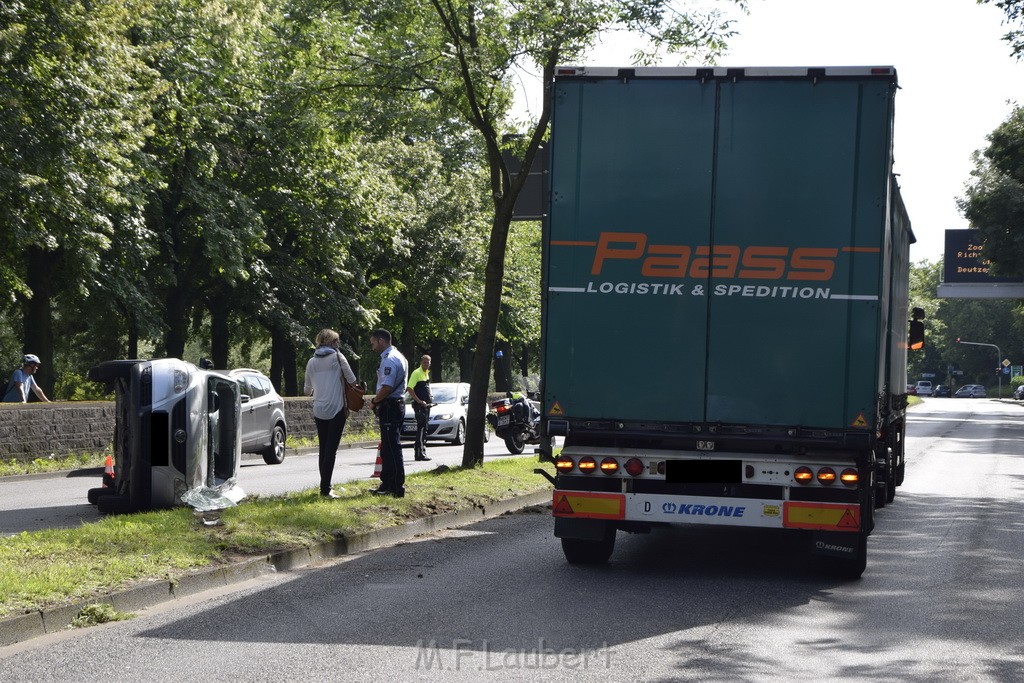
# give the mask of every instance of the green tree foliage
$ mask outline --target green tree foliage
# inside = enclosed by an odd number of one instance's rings
[[[992,4],[1004,11],[1006,19],[1004,23],[1009,24],[1011,27],[1003,38],[1010,44],[1013,55],[1020,59],[1024,54],[1024,2],[1020,0],[977,0],[978,4]]]
[[[730,27],[717,10],[679,12],[678,5],[656,0],[642,3],[617,0],[588,0],[581,2],[554,2],[535,0],[510,4],[501,0],[443,2],[436,0],[421,6],[390,0],[360,11],[358,20],[367,27],[353,44],[356,55],[342,63],[366,83],[394,91],[418,90],[426,102],[435,103],[469,123],[478,135],[488,172],[487,187],[493,206],[484,282],[483,305],[472,365],[468,436],[463,462],[466,467],[481,463],[483,455],[483,426],[487,388],[499,321],[509,229],[515,203],[547,130],[551,109],[550,92],[546,84],[541,114],[516,145],[516,153],[523,161],[519,174],[512,175],[501,155],[506,135],[525,132],[509,129],[505,123],[512,101],[511,79],[519,66],[540,73],[543,84],[551,83],[556,64],[581,58],[605,31],[624,30],[641,33],[650,38],[654,49],[703,54],[712,58],[722,49]]]
[[[993,263],[993,273],[1003,276],[1024,276],[1024,108],[1016,106],[1007,120],[988,136],[989,146],[975,156],[975,169],[965,195],[959,202],[961,210],[984,238],[984,256]]]
[[[989,386],[997,384],[995,369],[997,361],[995,349],[989,347],[957,344],[956,339],[998,346],[1004,358],[1009,358],[1013,364],[1024,364],[1024,310],[1019,301],[998,299],[939,299],[936,295],[940,278],[942,264],[925,261],[912,265],[910,275],[911,305],[923,307],[927,313],[925,351],[908,353],[908,378],[915,381],[923,373],[936,373],[939,383],[950,383],[957,386],[969,383],[977,383]],[[963,372],[963,376],[952,376],[948,374],[949,367]],[[1004,378],[1003,385],[1008,386]]]
[[[144,48],[135,43],[126,27],[135,26],[143,4],[100,0],[91,3],[28,0],[0,5],[0,204],[0,291],[5,305],[15,302],[21,315],[23,345],[51,360],[54,354],[53,308],[55,298],[65,293],[73,300],[101,275],[101,258],[121,226],[138,225],[138,211],[131,198],[140,170],[139,152],[149,132],[150,104],[159,89]],[[53,364],[45,364],[40,379],[47,391],[53,391]]]

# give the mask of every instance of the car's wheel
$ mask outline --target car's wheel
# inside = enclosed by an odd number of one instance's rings
[[[453,442],[454,445],[463,445],[466,440],[466,430],[465,423],[461,418],[457,426],[455,436]]]
[[[518,431],[505,437],[504,441],[509,452],[516,455],[521,454],[525,448],[525,435],[520,431]]]
[[[98,512],[102,514],[126,514],[139,511],[137,506],[132,503],[128,495],[111,494],[97,496],[96,504]]]
[[[88,379],[99,382],[108,382],[118,379],[126,378],[130,377],[132,368],[139,363],[145,361],[135,360],[113,360],[102,362],[88,370],[87,375]]]
[[[266,464],[274,465],[282,463],[285,457],[285,452],[286,434],[284,426],[279,423],[274,428],[271,438],[271,445],[261,453]]]
[[[87,499],[90,504],[96,505],[99,497],[105,495],[109,495],[112,493],[112,489],[104,487],[100,488],[92,488],[87,491]]]
[[[562,538],[561,543],[565,559],[571,564],[603,564],[608,561],[614,550],[616,532],[614,527],[609,525],[602,539],[598,540],[567,538]]]

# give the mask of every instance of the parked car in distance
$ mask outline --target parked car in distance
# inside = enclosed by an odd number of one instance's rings
[[[1024,399],[1024,383],[1015,389],[1013,395],[1015,400],[1019,400]]]
[[[906,387],[906,394],[908,395],[917,396],[917,386],[909,383]]]
[[[983,385],[973,384],[969,384],[961,387],[955,392],[954,396],[958,398],[983,398],[987,396],[985,388]]]
[[[940,384],[935,387],[933,393],[933,397],[951,397],[952,393],[951,389],[948,385]]]
[[[463,383],[430,383],[434,405],[431,409],[427,427],[427,441],[445,441],[458,446],[465,443],[470,384]],[[401,431],[402,439],[416,439],[416,423],[411,401],[405,404],[405,414]],[[488,441],[491,433],[489,428],[485,425],[484,442]]]
[[[922,381],[918,381],[916,385],[917,393],[918,396],[932,396],[932,382],[924,380]]]
[[[267,464],[279,464],[284,461],[287,433],[287,425],[282,397],[277,393],[268,377],[257,370],[246,368],[230,370],[227,374],[239,383],[241,396],[241,421],[242,453],[259,453]]]

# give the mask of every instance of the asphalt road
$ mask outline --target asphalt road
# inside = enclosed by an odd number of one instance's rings
[[[328,564],[270,577],[150,610],[129,621],[49,636],[0,650],[0,680],[265,681],[545,680],[818,681],[1024,681],[1024,581],[1024,525],[1021,502],[1024,479],[1024,407],[990,400],[929,399],[911,411],[906,482],[894,503],[879,511],[864,578],[850,583],[816,573],[799,536],[764,530],[678,527],[641,535],[619,535],[616,551],[607,567],[579,568],[565,564],[547,510],[535,509]]]
[[[95,469],[51,474],[5,477],[0,478],[0,535],[50,528],[65,528],[99,520],[101,516],[87,500],[87,490],[101,485],[101,474]],[[247,494],[272,495],[317,488],[319,484],[318,460],[315,449],[304,449],[298,454],[290,452],[280,465],[266,465],[259,456],[244,456],[238,477],[239,484]],[[371,479],[376,459],[376,443],[338,451],[333,484],[343,486],[346,481]],[[406,474],[432,469],[440,464],[461,465],[463,447],[441,443],[428,444],[429,462],[414,462],[411,442],[404,444]],[[492,436],[485,446],[485,458],[510,456],[503,441]],[[535,446],[528,446],[526,452],[532,455]]]

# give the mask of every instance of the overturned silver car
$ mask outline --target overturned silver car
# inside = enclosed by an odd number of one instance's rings
[[[198,509],[215,509],[234,505],[245,495],[236,482],[241,456],[240,421],[241,394],[237,380],[220,373],[201,369],[180,359],[167,358],[151,360],[117,360],[104,362],[90,369],[88,379],[104,383],[115,393],[116,415],[112,479],[105,477],[104,487],[89,490],[88,499],[103,513],[127,513],[187,504]]]

